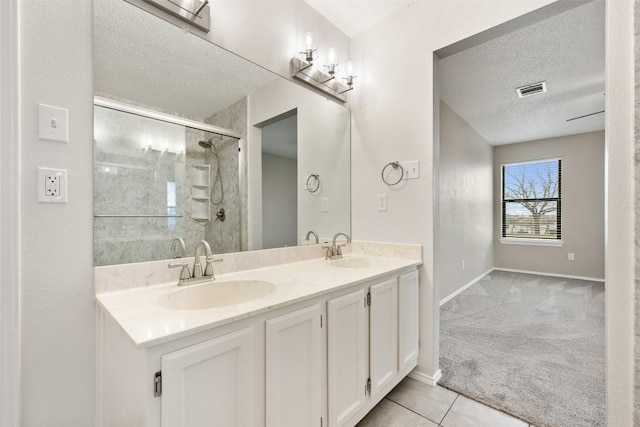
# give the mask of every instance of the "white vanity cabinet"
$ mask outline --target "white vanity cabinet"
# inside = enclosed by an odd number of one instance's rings
[[[252,424],[249,397],[253,395],[252,358],[254,353],[252,347],[252,329],[247,328],[161,356],[162,387],[164,391],[162,395],[162,427],[193,426],[248,426]]]
[[[324,343],[321,304],[316,304],[270,319],[266,320],[266,427],[291,427],[320,426],[323,415],[323,396],[326,389],[324,385],[325,373],[323,367],[324,358],[323,353]]]
[[[327,306],[328,328],[328,395],[329,427],[353,426],[416,366],[418,353],[418,279],[417,270],[409,273],[380,282],[328,301]]]
[[[329,300],[327,304],[328,341],[328,392],[329,426],[342,426],[364,405],[366,397],[366,388],[369,369],[369,349],[368,345],[369,325],[367,314],[366,301],[367,289],[360,289],[346,295]]]
[[[352,427],[416,366],[418,354],[418,277],[416,267],[406,267],[398,272],[379,275],[377,279],[361,281],[299,301],[175,339],[165,338],[159,343],[136,348],[120,326],[111,316],[101,311],[99,318],[99,344],[100,350],[98,382],[101,404],[98,409],[98,427],[204,427],[208,426],[243,427]],[[162,385],[153,382],[158,374]]]
[[[409,273],[399,276],[398,284],[399,288],[399,314],[398,318],[399,324],[398,332],[399,330],[398,356],[399,370],[403,371],[410,367],[411,369],[415,366],[419,351],[419,280],[417,270]]]
[[[100,372],[98,379],[102,396],[98,426],[115,427],[264,426],[264,366],[264,318],[261,324],[248,319],[151,347],[136,349],[114,321],[103,315],[100,334],[103,351],[99,360]]]

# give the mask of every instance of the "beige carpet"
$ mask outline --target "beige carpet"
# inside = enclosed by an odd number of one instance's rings
[[[494,271],[441,307],[440,365],[443,373],[441,385],[476,400],[520,418],[538,427],[583,427],[605,426],[605,348],[604,325],[604,283],[498,271]]]

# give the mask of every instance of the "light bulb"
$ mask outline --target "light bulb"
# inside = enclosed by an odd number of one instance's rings
[[[328,60],[329,64],[335,64],[336,62],[336,52],[335,48],[330,48],[328,52]]]
[[[347,76],[349,76],[353,75],[353,66],[352,61],[348,61],[347,64]]]
[[[304,35],[305,42],[307,50],[312,49],[313,37],[312,33],[310,32],[306,32]]]

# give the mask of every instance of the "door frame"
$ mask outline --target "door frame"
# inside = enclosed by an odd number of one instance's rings
[[[636,279],[634,257],[638,247],[633,240],[640,235],[635,226],[635,216],[638,208],[634,206],[634,177],[640,176],[638,169],[634,164],[634,111],[634,95],[636,91],[634,87],[634,1],[624,0],[618,1],[608,0],[605,5],[605,82],[606,92],[605,111],[605,251],[605,339],[606,361],[606,410],[608,426],[632,425],[634,417],[634,387],[640,380],[640,376],[634,373],[634,356],[640,352],[634,348],[635,319],[634,304]],[[432,307],[436,320],[433,329],[433,352],[437,367],[439,356],[439,287],[437,262],[438,226],[439,217],[438,202],[438,164],[434,161],[433,170],[434,190],[433,194],[434,272],[434,283]],[[434,56],[434,150],[439,150],[439,109],[438,105],[437,56]],[[452,44],[461,49],[468,45],[471,36]],[[562,7],[571,3],[557,1],[550,3],[549,8]],[[434,158],[438,158],[439,153],[434,151]]]
[[[20,282],[20,150],[19,131],[20,127],[19,102],[20,87],[19,68],[19,6],[17,0],[8,0],[0,2],[0,138],[2,149],[0,153],[0,200],[2,200],[2,209],[0,213],[0,379],[0,425],[16,427],[20,425],[21,404],[20,393],[20,302],[19,298]]]

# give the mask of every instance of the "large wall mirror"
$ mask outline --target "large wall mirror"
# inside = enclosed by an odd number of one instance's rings
[[[315,243],[315,237],[304,239],[313,230],[324,241],[338,232],[350,232],[350,111],[334,101],[327,99],[122,0],[95,0],[94,8],[94,262],[96,266],[157,260],[192,255],[196,243],[204,238],[216,254]]]

